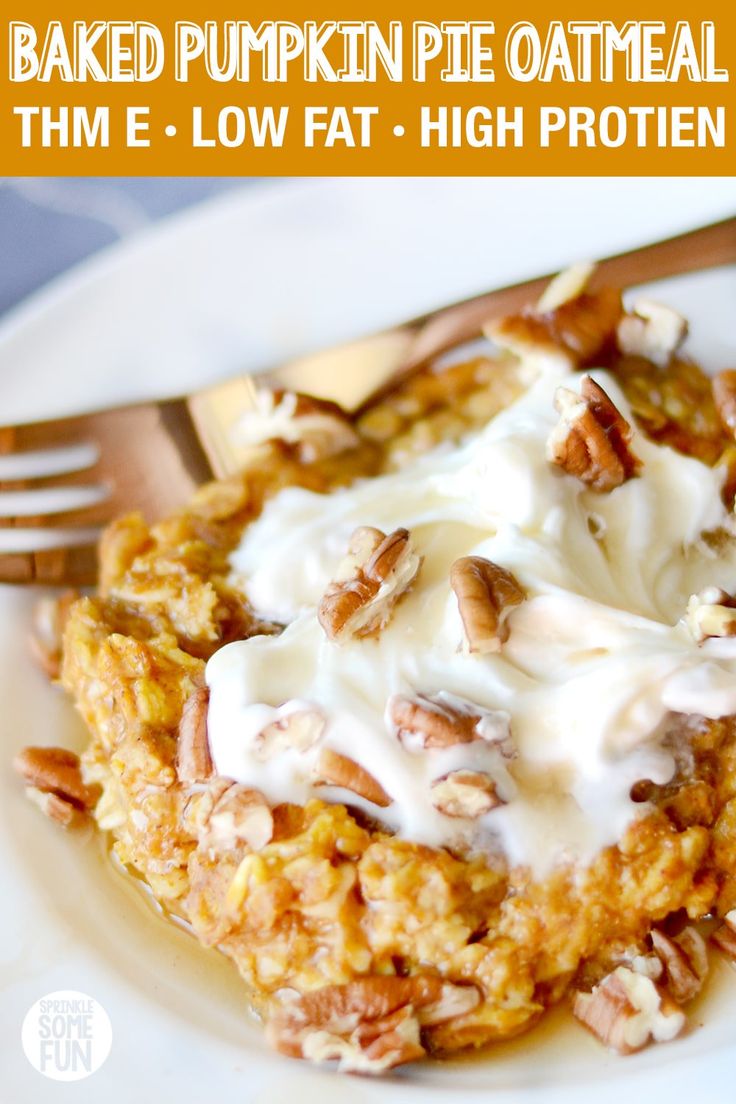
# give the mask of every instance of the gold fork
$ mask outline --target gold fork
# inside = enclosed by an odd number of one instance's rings
[[[82,586],[93,583],[96,575],[96,545],[100,527],[122,512],[137,508],[153,519],[181,505],[201,481],[234,473],[242,463],[242,452],[233,439],[233,425],[254,403],[254,377],[240,377],[183,399],[124,407],[71,418],[0,428],[0,582]],[[439,310],[377,335],[292,363],[255,378],[272,385],[309,391],[323,398],[338,399],[349,411],[359,412],[385,394],[397,381],[448,349],[480,334],[482,325],[495,316],[517,310],[538,298],[550,276],[543,277],[491,292]],[[590,286],[613,285],[621,288],[736,261],[736,217],[686,234],[606,259],[598,265]]]

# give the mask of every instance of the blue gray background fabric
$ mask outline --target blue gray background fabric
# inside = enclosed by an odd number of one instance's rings
[[[0,178],[0,314],[55,276],[97,250],[121,238],[137,233],[152,222],[187,206],[245,183],[242,178],[201,177],[197,178],[71,177]]]

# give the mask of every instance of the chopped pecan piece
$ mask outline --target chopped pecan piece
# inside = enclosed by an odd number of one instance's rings
[[[736,963],[736,908],[726,914],[723,919],[723,923],[712,933],[711,940],[719,949]]]
[[[204,846],[216,851],[230,850],[245,844],[253,851],[259,851],[269,843],[273,835],[273,814],[263,795],[258,791],[238,783],[231,783],[218,794],[217,789],[213,792],[214,799],[211,810],[205,818],[200,843]]]
[[[95,791],[84,783],[81,776],[79,757],[72,751],[59,747],[26,747],[15,757],[14,766],[27,784],[45,792],[53,792],[81,808],[88,808],[95,801]]]
[[[205,785],[188,788],[183,795],[181,817],[183,825],[190,834],[200,839],[205,838],[209,819],[217,801],[233,784],[232,780],[214,774]]]
[[[683,1004],[693,999],[701,989],[707,976],[709,966],[706,944],[699,932],[691,926],[687,926],[677,935],[671,938],[658,929],[653,929],[651,933],[652,946],[664,969],[666,989],[678,1004]]]
[[[314,769],[315,785],[334,785],[349,790],[366,800],[381,807],[386,807],[391,804],[392,799],[374,777],[352,759],[327,748],[322,750]]]
[[[630,792],[631,799],[636,802],[656,802],[657,806],[672,822],[679,832],[695,825],[710,826],[716,818],[716,795],[712,786],[702,781],[684,782],[677,780],[665,785],[658,785],[649,780],[642,779],[635,783]]]
[[[712,381],[712,391],[715,405],[722,424],[736,437],[736,370],[731,369],[722,371],[715,376]]]
[[[498,651],[509,636],[508,617],[512,610],[526,598],[526,592],[512,573],[489,560],[476,556],[469,556],[457,560],[453,563],[450,574],[451,586],[456,595],[469,651],[483,654]]]
[[[565,303],[577,298],[584,292],[595,268],[594,264],[590,262],[578,262],[563,270],[550,280],[543,293],[536,304],[535,313],[543,315],[559,308]]]
[[[435,807],[449,817],[476,818],[484,815],[505,802],[497,795],[495,781],[486,773],[467,770],[456,770],[432,783],[432,800]]]
[[[673,309],[649,300],[643,299],[635,303],[633,313],[624,314],[618,323],[617,334],[618,345],[623,355],[643,357],[662,367],[666,365],[677,350],[687,334],[688,327],[686,319]]]
[[[57,597],[44,597],[37,602],[33,614],[32,626],[29,641],[31,652],[38,665],[50,680],[57,679],[60,673],[62,654],[62,640],[64,628],[72,605],[79,597],[78,592],[70,590]]]
[[[270,759],[287,749],[307,751],[319,741],[325,729],[326,719],[323,713],[316,707],[297,708],[285,713],[262,730],[256,738],[256,754],[259,759]]]
[[[601,387],[589,376],[583,376],[579,395],[560,386],[555,393],[555,406],[562,417],[548,439],[547,449],[548,459],[598,492],[609,492],[638,473],[642,464],[629,447],[632,435],[631,427]]]
[[[419,1026],[410,1006],[405,1006],[383,1019],[359,1025],[349,1038],[321,1029],[306,1033],[302,1043],[301,1057],[315,1063],[337,1060],[340,1071],[379,1074],[388,1069],[422,1058],[426,1053],[420,1039]]]
[[[700,643],[709,638],[736,636],[736,599],[725,591],[716,587],[709,587],[689,598],[685,620],[695,640]]]
[[[209,695],[207,688],[197,688],[184,703],[178,731],[177,762],[177,774],[179,781],[185,784],[204,782],[212,776],[213,766],[209,746],[207,727],[207,715]]]
[[[631,947],[616,956],[617,963],[626,966],[636,973],[641,974],[654,981],[659,981],[664,973],[664,968],[661,960],[655,953],[646,951],[637,947]]]
[[[581,367],[601,358],[607,349],[614,346],[617,327],[623,311],[620,293],[610,288],[594,293],[584,293],[571,298],[566,298],[552,309],[544,309],[547,305],[543,296],[537,309],[528,309],[518,314],[491,321],[484,328],[484,333],[499,346],[521,356],[537,352],[561,355],[575,367]],[[552,294],[554,283],[547,291]]]
[[[498,745],[503,754],[511,754],[510,718],[506,712],[485,710],[447,694],[441,693],[434,697],[419,695],[415,697],[398,694],[389,699],[387,710],[389,720],[395,727],[398,738],[405,744],[419,743],[421,747],[429,749],[443,748],[472,742],[479,739]]]
[[[53,793],[40,790],[35,787],[27,786],[25,792],[28,799],[38,806],[44,815],[65,827],[69,827],[76,823],[80,817],[84,815],[77,806]]]
[[[305,1057],[317,1062],[338,1058],[340,1070],[376,1073],[422,1056],[425,1052],[420,1040],[420,1028],[448,1021],[472,1011],[480,1002],[480,994],[474,987],[454,985],[434,976],[418,975],[404,978],[376,976],[358,979],[343,985],[331,985],[308,993],[278,1010],[267,1025],[267,1035],[276,1049],[292,1057]]]
[[[408,531],[400,528],[385,536],[381,531],[368,527],[361,527],[354,532],[351,538],[348,555],[339,568],[335,578],[328,588],[318,607],[318,619],[327,636],[334,642],[350,636],[365,636],[381,629],[388,621],[395,604],[414,580],[421,565],[421,558],[414,550]]]
[[[621,1054],[631,1054],[641,1049],[651,1040],[658,1042],[670,1041],[681,1032],[685,1024],[685,1015],[669,995],[657,986],[653,980],[624,966],[619,966],[602,980],[590,993],[578,992],[574,997],[573,1014],[605,1045]]]
[[[98,787],[86,785],[82,779],[79,758],[74,752],[58,747],[26,747],[15,757],[14,766],[25,782],[27,796],[36,803],[47,816],[65,825],[71,824],[76,818],[74,814],[86,814],[93,808],[99,795]]]
[[[300,393],[279,389],[260,389],[256,397],[256,409],[243,415],[237,425],[236,432],[239,443],[250,445],[261,444],[271,440],[279,440],[294,448],[299,462],[307,464],[356,448],[360,443],[360,438],[345,411],[336,403]]]

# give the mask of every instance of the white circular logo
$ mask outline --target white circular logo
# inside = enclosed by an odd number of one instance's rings
[[[48,1078],[60,1081],[77,1081],[89,1076],[101,1067],[110,1053],[112,1042],[112,1026],[107,1012],[95,999],[84,993],[72,990],[51,992],[35,1002],[28,1011],[23,1021],[21,1037],[24,1053],[34,1068]]]

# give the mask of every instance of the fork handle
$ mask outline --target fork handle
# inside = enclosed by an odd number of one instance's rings
[[[606,285],[624,288],[647,282],[736,262],[736,218],[732,218],[660,242],[606,258],[598,264],[588,285],[593,289]],[[364,409],[386,394],[402,379],[452,347],[478,336],[484,324],[495,316],[516,312],[539,297],[554,273],[515,285],[492,291],[432,313],[414,323],[415,336],[406,359],[396,373],[362,403],[360,409]]]
[[[284,365],[263,377],[271,386],[311,390],[320,397],[335,399],[357,415],[387,395],[397,384],[446,350],[480,335],[483,324],[495,316],[515,312],[538,298],[551,278],[546,275],[512,286],[496,290],[438,310],[390,330]],[[594,287],[606,284],[623,287],[736,261],[736,217],[671,239],[608,258],[599,263],[590,283]],[[253,408],[253,378],[241,376],[189,397],[188,406],[203,448],[217,477],[235,472],[243,461],[242,449],[233,442],[232,427],[243,412]]]

